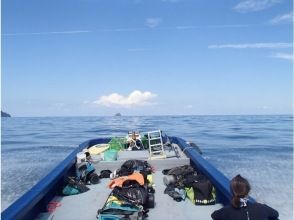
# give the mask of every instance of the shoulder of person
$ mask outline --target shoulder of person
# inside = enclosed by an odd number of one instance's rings
[[[212,219],[225,219],[223,218],[227,215],[225,214],[231,211],[230,210],[234,209],[231,205],[227,205],[227,206],[221,208],[215,211],[211,214]]]
[[[253,203],[250,205],[252,205],[259,208],[265,208],[269,207],[270,208],[269,206],[263,203],[255,202],[257,203]]]
[[[252,204],[255,208],[260,209],[262,209],[272,217],[276,217],[275,218],[279,216],[279,215],[278,211],[269,206],[265,204],[256,202],[257,203]]]

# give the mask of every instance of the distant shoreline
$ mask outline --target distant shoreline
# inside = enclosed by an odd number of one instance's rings
[[[11,115],[5,112],[1,111],[1,117],[11,117]]]

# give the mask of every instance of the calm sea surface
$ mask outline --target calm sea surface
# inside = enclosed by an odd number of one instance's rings
[[[293,117],[288,115],[280,116],[176,116],[108,117],[63,117],[21,118],[2,118],[2,145],[1,154],[2,175],[1,190],[2,210],[18,198],[43,177],[82,142],[88,139],[100,137],[123,136],[130,130],[146,131],[160,129],[169,135],[182,137],[188,141],[193,141],[202,149],[204,157],[230,178],[239,173],[250,180],[252,187],[251,195],[261,202],[265,202],[279,211],[282,220],[293,220]]]

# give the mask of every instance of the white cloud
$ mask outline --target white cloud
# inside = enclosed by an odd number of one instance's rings
[[[271,24],[277,24],[284,23],[293,22],[293,12],[291,12],[289,13],[277,16],[270,21]]]
[[[255,11],[258,11],[266,9],[276,4],[281,2],[281,0],[244,0],[240,2],[233,8],[233,9],[239,12],[243,13]]]
[[[293,61],[294,59],[293,54],[289,53],[278,53],[276,54],[272,57],[276,58],[288,60]]]
[[[185,107],[186,109],[190,109],[193,108],[193,105],[186,105]]]
[[[269,49],[278,48],[290,48],[292,47],[292,43],[284,43],[278,42],[280,43],[259,43],[241,44],[231,44],[213,45],[209,45],[208,48],[211,49],[220,49],[225,48],[242,49],[253,48],[258,49],[265,48]]]
[[[225,24],[223,25],[213,25],[199,26],[187,25],[171,27],[168,29],[185,30],[195,29],[208,28],[241,28],[255,26],[259,26],[255,24]]]
[[[109,95],[103,96],[102,96],[96,101],[94,101],[94,105],[95,104],[101,105],[109,107],[116,106],[128,107],[135,106],[143,106],[145,105],[156,104],[150,101],[155,98],[157,95],[152,93],[148,91],[142,92],[138,90],[136,90],[132,92],[127,96],[124,96],[117,93],[113,93]]]
[[[162,19],[160,18],[147,18],[145,22],[145,25],[150,28],[154,28],[158,26],[162,21]]]
[[[41,32],[8,33],[2,33],[1,36],[11,37],[15,36],[38,35],[57,35],[55,34],[70,35],[87,33],[108,32],[129,32],[144,31],[148,31],[151,29],[149,28],[154,28],[158,26],[162,22],[162,18],[147,18],[145,22],[146,27],[133,27],[111,28],[107,28],[91,30],[83,30],[63,31]],[[155,29],[159,30],[188,30],[192,29],[209,28],[240,28],[254,26],[258,26],[255,24],[227,24],[223,25],[211,25],[203,26],[183,25],[179,26],[163,27],[159,27]]]

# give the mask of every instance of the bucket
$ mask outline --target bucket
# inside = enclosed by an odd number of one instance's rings
[[[86,161],[86,154],[82,152],[80,152],[76,155],[77,163],[81,163]]]
[[[148,138],[144,137],[141,139],[141,140],[144,147],[144,149],[148,149],[149,147]]]
[[[107,161],[113,161],[117,160],[117,151],[112,149],[105,151],[104,154],[104,160]]]
[[[124,138],[120,138],[116,137],[114,139],[113,137],[109,143],[109,149],[113,149],[117,151],[120,151],[124,146],[125,139]]]
[[[86,155],[86,160],[90,160],[91,158],[91,156],[89,150],[86,148],[81,151]]]

